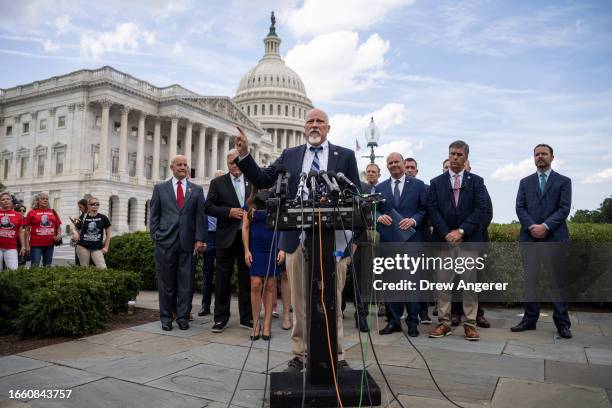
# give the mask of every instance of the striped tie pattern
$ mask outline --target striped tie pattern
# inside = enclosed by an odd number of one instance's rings
[[[311,171],[315,171],[318,173],[320,170],[320,163],[318,153],[323,150],[323,146],[318,146],[316,147],[312,146],[308,149],[312,152],[314,152],[314,156],[312,164],[310,169]]]

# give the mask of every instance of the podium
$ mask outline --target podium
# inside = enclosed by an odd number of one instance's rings
[[[381,404],[381,390],[367,370],[359,369],[337,369],[337,332],[336,315],[338,306],[336,302],[336,263],[334,251],[335,230],[366,227],[367,220],[371,221],[371,216],[356,196],[352,201],[339,203],[333,206],[327,206],[317,203],[308,202],[298,208],[276,202],[268,206],[268,227],[280,230],[303,230],[305,235],[307,283],[308,287],[307,300],[308,340],[306,370],[306,383],[304,387],[304,373],[286,372],[271,372],[270,385],[270,408],[301,407],[303,397],[306,407],[338,407],[338,393],[343,406],[347,407],[360,405],[365,406],[377,406]],[[277,211],[281,212],[277,218]]]

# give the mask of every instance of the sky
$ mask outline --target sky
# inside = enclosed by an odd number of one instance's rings
[[[531,152],[537,143],[547,143],[554,148],[553,168],[573,180],[572,210],[597,208],[612,192],[612,1],[601,1],[391,0],[259,0],[209,1],[197,0],[113,0],[85,2],[62,0],[18,1],[0,0],[0,89],[78,70],[110,66],[161,87],[176,83],[201,94],[234,96],[240,78],[259,61],[264,51],[263,39],[269,30],[271,10],[275,11],[282,58],[301,76],[312,103],[330,114],[330,142],[355,149],[357,139],[362,149],[356,155],[366,155],[364,133],[372,115],[381,132],[377,153],[384,156],[393,151],[418,159],[419,177],[427,182],[439,174],[450,143],[460,138],[469,144],[472,171],[484,178],[494,204],[494,222],[508,222],[517,218],[513,207],[520,179],[535,171]],[[369,160],[358,157],[362,170]]]

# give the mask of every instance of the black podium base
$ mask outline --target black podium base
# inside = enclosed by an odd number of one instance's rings
[[[338,379],[338,383],[342,405],[346,407],[352,407],[359,406],[360,395],[362,399],[362,406],[379,406],[381,402],[381,390],[367,370],[363,385],[363,394],[361,390],[362,370],[341,370]],[[280,408],[301,407],[303,387],[303,373],[281,372],[272,372],[270,382],[270,408]],[[338,407],[338,403],[334,384],[326,385],[310,385],[307,381],[305,389],[305,407]]]

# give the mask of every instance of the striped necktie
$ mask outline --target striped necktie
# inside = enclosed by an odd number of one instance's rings
[[[318,153],[322,151],[324,147],[320,146],[316,147],[312,146],[308,149],[312,152],[314,152],[314,156],[312,164],[310,169],[311,171],[315,171],[318,173],[320,170],[320,163]]]

